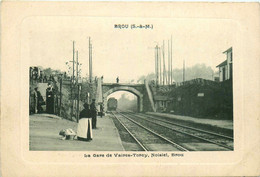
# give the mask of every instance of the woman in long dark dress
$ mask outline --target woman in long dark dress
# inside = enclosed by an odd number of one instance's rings
[[[88,141],[92,140],[93,137],[92,132],[92,126],[91,113],[89,108],[89,104],[85,103],[84,106],[84,108],[80,113],[79,119],[80,118],[78,125],[77,134],[77,139],[79,140]]]
[[[49,84],[47,89],[46,90],[46,112],[50,114],[54,114],[54,95],[52,86]]]

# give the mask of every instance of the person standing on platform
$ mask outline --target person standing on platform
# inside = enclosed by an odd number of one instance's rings
[[[117,77],[116,80],[117,83],[119,83],[119,77]]]
[[[48,88],[46,90],[46,112],[50,114],[54,114],[54,96],[53,89],[51,85],[52,84],[48,84]]]
[[[92,132],[92,127],[91,112],[89,106],[90,105],[86,103],[82,106],[84,106],[84,108],[80,113],[79,119],[80,118],[78,125],[77,132],[77,139],[80,140],[84,141],[88,141],[92,140],[93,137]]]
[[[90,108],[92,120],[92,128],[95,129],[96,129],[97,119],[97,111],[95,103],[95,99],[92,99],[92,104],[91,102]]]

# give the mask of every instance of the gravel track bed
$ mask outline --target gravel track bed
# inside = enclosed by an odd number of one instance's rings
[[[169,121],[175,123],[191,127],[204,130],[206,131],[210,131],[215,133],[227,136],[233,137],[233,130],[225,129],[223,128],[210,125],[203,124],[192,122],[187,121],[178,119],[177,118],[175,119],[165,117],[161,116],[148,115],[143,113],[137,113],[137,115],[139,115],[149,117],[160,118],[160,119]]]
[[[124,148],[127,151],[142,151],[142,149],[131,136],[121,124],[113,115],[110,115],[110,117],[113,121],[117,129],[121,140]]]
[[[179,151],[178,149],[164,140],[163,140],[155,135],[154,135],[148,131],[137,125],[131,121],[119,114],[117,114],[118,119],[123,123],[138,140],[150,151],[168,151],[170,150]]]
[[[162,122],[158,120],[154,119],[152,119],[153,122],[156,123],[160,124],[167,127],[176,129],[176,130],[185,132],[193,135],[207,139],[223,145],[228,146],[231,148],[233,148],[233,141],[219,136],[205,133],[190,129],[182,127],[176,126],[178,125],[173,125],[168,123]],[[145,119],[149,119],[149,117],[148,117],[137,115]],[[128,115],[132,115],[130,114],[128,113]],[[150,120],[147,121],[151,121],[151,119]]]
[[[201,142],[205,143],[205,141],[186,135],[177,132],[168,128],[166,128],[169,127],[169,124],[164,123],[164,125],[162,126],[154,124],[155,123],[149,122],[147,121],[135,116],[135,115],[127,113],[127,117],[128,116],[134,120],[147,127],[148,127],[159,134],[160,134],[175,142],[188,149],[191,151],[196,150],[198,150],[198,149],[198,147],[194,148],[186,146],[187,143],[191,144],[194,143],[201,143]],[[218,149],[218,145],[213,145],[211,150],[213,151],[217,149]],[[205,149],[202,146],[199,150],[203,150]],[[178,127],[178,130],[182,131],[181,128]],[[164,126],[165,124],[167,127],[165,127]],[[161,121],[160,124],[162,124]],[[159,122],[158,120],[157,122]],[[208,144],[210,144],[209,142]]]
[[[146,127],[148,127],[157,133],[164,136],[165,137],[174,142],[186,148],[191,151],[195,150],[190,148],[186,146],[185,143],[197,143],[202,142],[196,139],[192,139],[189,137],[180,133],[174,131],[167,128],[162,127],[146,121],[137,118],[132,115],[127,115],[131,118],[137,122],[141,124]]]

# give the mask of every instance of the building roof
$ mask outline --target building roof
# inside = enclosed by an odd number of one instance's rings
[[[227,65],[227,60],[224,61],[215,67],[219,67]]]
[[[230,48],[223,52],[224,53],[226,53],[232,51],[232,47],[230,47]]]

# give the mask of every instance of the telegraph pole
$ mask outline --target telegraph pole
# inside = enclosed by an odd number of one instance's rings
[[[157,77],[157,73],[158,75],[157,70],[157,45],[155,48],[155,81],[156,85],[158,84],[157,81],[158,83]]]
[[[163,61],[162,59],[163,69],[163,77],[162,82],[164,86],[165,82],[165,65],[164,52],[164,46],[163,45],[161,46],[162,50],[162,57]]]
[[[73,42],[73,78],[72,79],[73,85],[74,87],[75,73],[75,54],[74,41]]]
[[[159,46],[159,86],[162,82],[161,71],[161,49]]]
[[[163,47],[162,51],[163,55],[163,85],[167,84],[167,76],[166,72],[165,59],[165,48],[164,39],[163,42]]]
[[[74,99],[73,95],[74,93],[73,94],[74,86],[74,55],[75,51],[74,44],[75,43],[73,40],[73,62],[72,60],[73,64],[73,74],[71,82],[71,119],[72,121],[73,113]]]
[[[171,74],[171,83],[170,83],[171,85],[173,80],[173,76],[172,73],[173,75],[172,70],[172,34],[171,36],[171,55],[170,60],[171,60],[170,64],[170,68],[171,72],[170,70]]]
[[[183,82],[185,82],[185,59],[183,62]]]
[[[76,51],[76,84],[78,84],[78,63],[79,65],[78,60],[78,51]]]
[[[89,36],[89,80],[91,84],[92,82],[92,48],[91,39]]]
[[[76,113],[77,123],[79,120],[79,91],[78,76],[78,64],[79,66],[78,59],[78,51],[76,51],[76,78],[77,76],[76,80],[77,92],[77,109]]]
[[[60,105],[59,116],[61,116],[62,100],[62,73],[60,76]]]
[[[159,85],[159,48],[157,44],[156,47],[156,85]]]
[[[171,64],[170,59],[170,42],[168,39],[168,85],[172,84],[171,83],[170,79],[171,81],[171,69],[170,62]]]
[[[77,90],[78,88],[77,102],[78,102],[77,105],[77,122],[79,122],[79,108],[80,94],[80,85],[78,84]]]

